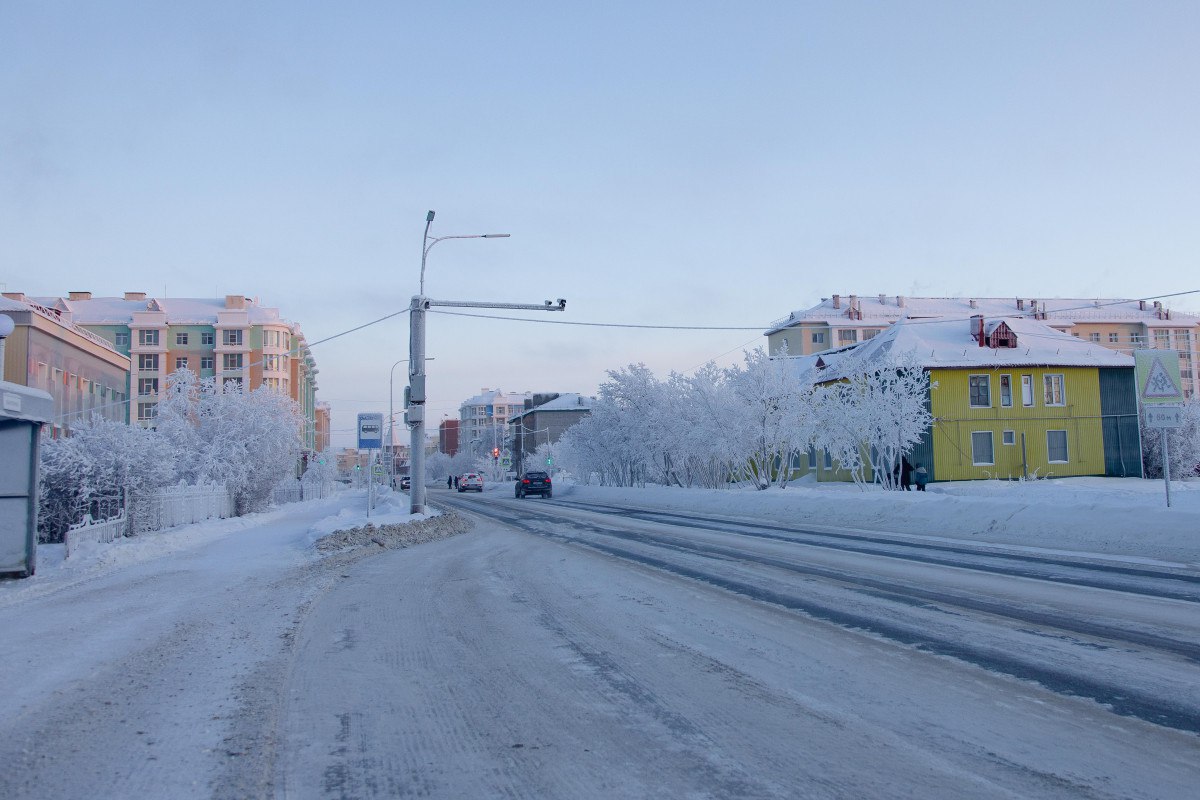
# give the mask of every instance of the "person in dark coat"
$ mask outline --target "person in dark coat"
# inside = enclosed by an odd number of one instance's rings
[[[453,476],[448,476],[447,481],[447,488],[450,489],[453,487]]]
[[[908,462],[906,458],[902,458],[900,484],[901,489],[905,491],[911,491],[911,479],[913,470],[913,466]]]
[[[929,479],[929,474],[925,467],[920,463],[917,463],[914,472],[914,477],[917,488],[917,491],[926,491],[926,485]]]

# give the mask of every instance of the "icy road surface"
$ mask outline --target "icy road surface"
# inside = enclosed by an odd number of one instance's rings
[[[445,798],[1135,797],[1192,798],[1200,775],[1197,573],[1189,568],[972,547],[914,546],[914,542],[677,512],[663,515],[571,499],[515,501],[498,493],[462,497],[443,491],[433,495],[475,520],[471,532],[404,549],[323,556],[310,548],[317,527],[355,497],[292,506],[149,559],[13,591],[1,584],[0,798],[316,798],[424,797]]]

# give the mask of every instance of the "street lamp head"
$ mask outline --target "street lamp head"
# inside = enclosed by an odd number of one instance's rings
[[[426,219],[427,223],[431,223],[434,219],[435,215],[435,210],[428,210]]]
[[[512,234],[504,233],[498,233],[494,234],[484,234],[479,238],[510,238]]]

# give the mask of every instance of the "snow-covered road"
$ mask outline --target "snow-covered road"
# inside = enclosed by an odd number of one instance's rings
[[[471,532],[406,549],[322,555],[310,547],[315,537],[356,520],[357,494],[111,546],[110,555],[161,548],[99,568],[50,569],[25,582],[0,582],[0,679],[0,798],[713,797],[1126,797],[1191,798],[1200,777],[1197,583],[1200,572],[1188,565],[1096,553],[1087,558],[1030,547],[817,530],[797,535],[749,512],[722,523],[713,512],[612,510],[586,492],[520,503],[497,491],[465,497],[441,490],[432,499],[462,508],[477,523]]]

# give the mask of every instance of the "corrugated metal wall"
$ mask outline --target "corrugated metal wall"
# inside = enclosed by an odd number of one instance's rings
[[[1133,367],[1125,368],[1103,368],[1099,370],[1099,386],[1101,406],[1105,467],[1105,476],[1134,477],[1143,477],[1137,403],[1136,384]]]

